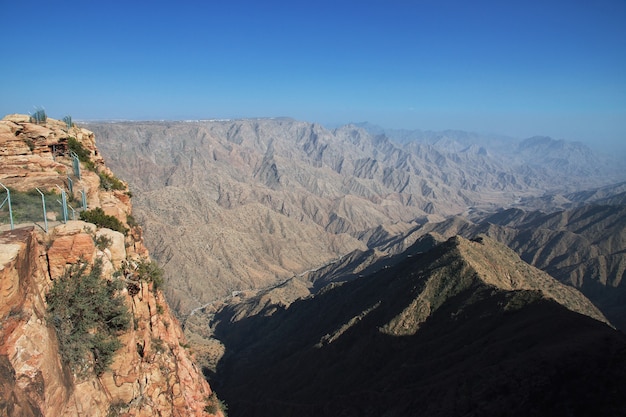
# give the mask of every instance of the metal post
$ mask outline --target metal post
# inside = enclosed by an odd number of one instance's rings
[[[46,210],[45,201],[45,197],[43,193],[37,188],[35,189],[40,193],[42,200],[43,211],[43,215],[45,227],[45,232],[48,233],[48,227]]]
[[[67,223],[68,216],[67,203],[66,192],[62,188],[57,185],[57,189],[58,188],[61,190],[62,200],[63,201],[59,202],[62,206],[64,219],[64,223]]]
[[[80,180],[81,178],[80,166],[80,162],[78,156],[75,152],[71,151],[70,154],[72,156],[73,160],[73,167],[75,176]]]
[[[76,220],[76,213],[74,208],[70,205],[67,206],[71,209],[72,213],[72,220]]]
[[[64,218],[64,222],[67,223],[68,218],[67,199],[67,195],[65,191],[66,190],[62,190],[62,202]]]
[[[73,183],[72,179],[68,176],[67,178],[68,180],[68,187],[70,194],[73,194]]]
[[[1,183],[0,184],[6,191],[7,192],[7,196],[4,201],[0,204],[1,209],[8,200],[8,207],[9,211],[10,223],[11,230],[14,230],[14,224],[12,212],[12,208],[10,194],[10,190]]]
[[[87,210],[87,201],[86,192],[84,188],[82,191],[80,191],[82,195],[82,202],[83,210]]]

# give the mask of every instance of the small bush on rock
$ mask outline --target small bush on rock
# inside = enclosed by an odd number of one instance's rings
[[[94,224],[99,227],[102,227],[117,231],[126,234],[128,231],[122,223],[115,217],[110,215],[106,215],[101,207],[97,207],[93,209],[81,212],[80,216],[81,220]]]
[[[160,288],[163,284],[163,277],[164,271],[156,262],[144,260],[137,264],[137,273],[142,281],[153,282],[153,287],[155,291]]]
[[[109,175],[103,172],[98,173],[100,180],[100,187],[106,191],[115,190],[126,190],[126,185],[120,180],[114,176]]]
[[[91,368],[98,375],[104,372],[112,362],[114,353],[121,347],[121,343],[117,337],[118,333],[129,328],[131,316],[122,296],[118,292],[120,288],[120,281],[108,281],[102,278],[102,262],[99,258],[92,266],[91,271],[87,272],[88,263],[83,263],[71,266],[62,277],[56,279],[46,298],[48,304],[47,311],[48,321],[54,326],[59,342],[61,356],[77,375],[86,376]]]

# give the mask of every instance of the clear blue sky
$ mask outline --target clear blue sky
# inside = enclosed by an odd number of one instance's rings
[[[0,1],[2,20],[0,27],[0,113],[29,112],[42,105],[53,118],[70,114],[76,119],[190,119],[287,116],[326,124],[367,121],[391,128],[456,129],[507,134],[521,138],[538,134],[574,140],[626,143],[626,0],[516,1],[384,0],[334,1],[133,1]]]

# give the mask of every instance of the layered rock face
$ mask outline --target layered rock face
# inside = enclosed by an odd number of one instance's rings
[[[20,191],[32,190],[37,187],[43,190],[50,190],[66,186],[68,174],[72,173],[71,161],[69,153],[68,138],[73,137],[91,152],[91,159],[104,171],[110,172],[105,166],[95,147],[95,139],[92,132],[73,126],[68,129],[65,123],[51,119],[41,125],[28,122],[30,117],[23,115],[8,115],[0,123],[0,155],[2,162],[0,169],[0,177],[3,184],[8,187]],[[88,202],[90,206],[103,206],[98,189],[99,181],[97,173],[83,170],[81,181],[81,185],[88,190]]]
[[[74,180],[74,193],[86,192],[89,208],[101,207],[107,215],[115,217],[128,231],[124,233],[81,221],[50,222],[47,234],[41,225],[19,225],[12,231],[4,224],[0,239],[0,416],[196,416],[223,415],[217,399],[195,363],[178,322],[172,313],[162,293],[153,282],[137,278],[134,266],[142,262],[150,262],[148,251],[144,248],[141,229],[127,218],[132,209],[127,189],[105,190],[99,185],[103,174],[113,176],[98,155],[92,133],[51,119],[41,125],[32,124],[26,116],[13,115],[0,122],[0,182],[14,190],[26,192],[36,188],[45,191],[61,187],[69,194],[67,178]],[[90,267],[96,262],[101,263],[103,282],[120,281],[123,285],[119,292],[130,312],[131,324],[117,335],[123,346],[115,352],[111,366],[102,373],[77,374],[61,357],[58,336],[47,312],[48,304],[47,295],[54,284],[72,265],[85,263]],[[83,162],[80,180],[74,174],[72,160],[68,155],[67,140],[74,137],[90,154],[90,168]]]

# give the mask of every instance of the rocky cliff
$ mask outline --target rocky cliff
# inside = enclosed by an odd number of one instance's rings
[[[50,119],[42,123],[31,123],[29,116],[11,115],[0,121],[0,182],[10,189],[15,199],[38,188],[50,199],[60,199],[63,191],[74,214],[79,213],[83,194],[89,210],[116,225],[117,230],[80,220],[65,220],[59,203],[48,211],[46,220],[41,215],[36,223],[17,223],[14,229],[4,222],[0,236],[0,404],[0,416],[196,416],[223,415],[220,403],[195,364],[179,323],[173,315],[158,285],[157,277],[143,274],[141,268],[152,263],[144,246],[141,228],[132,219],[130,194],[125,184],[119,181],[105,165],[97,150],[93,133],[62,122]],[[99,270],[101,285],[115,289],[115,297],[121,299],[129,312],[128,321],[114,335],[121,342],[104,371],[95,372],[104,353],[94,348],[80,358],[79,366],[68,362],[58,329],[69,324],[65,317],[50,315],[51,289],[77,265],[82,265],[85,271]],[[98,329],[89,327],[84,334],[98,338]],[[80,172],[76,171],[75,153],[80,155]],[[95,302],[87,299],[84,308]]]

